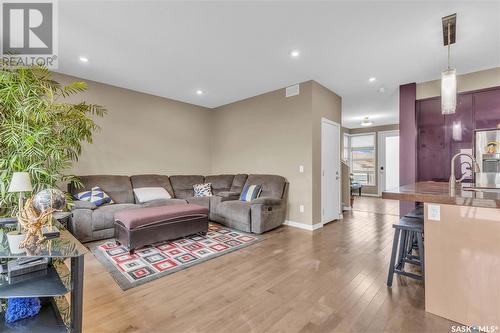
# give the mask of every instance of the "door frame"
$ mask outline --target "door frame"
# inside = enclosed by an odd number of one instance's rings
[[[324,224],[333,221],[331,220],[326,221],[324,217],[325,197],[325,189],[324,178],[323,176],[325,167],[324,163],[323,154],[323,124],[325,123],[334,126],[338,128],[338,139],[337,137],[338,145],[337,150],[338,154],[338,158],[339,182],[339,206],[339,210],[338,215],[336,219],[342,219],[342,181],[341,158],[341,148],[340,144],[341,140],[341,125],[338,123],[326,118],[322,117],[321,120],[321,152],[320,150],[321,158],[321,171],[320,175],[321,179],[321,223]]]
[[[377,142],[376,146],[377,150],[377,188],[378,196],[382,196],[382,183],[380,175],[380,170],[382,163],[381,164],[382,157],[382,150],[385,153],[385,146],[383,150],[381,148],[381,146],[382,138],[384,134],[397,134],[397,136],[400,136],[400,131],[398,130],[389,130],[385,131],[379,131],[377,134]]]

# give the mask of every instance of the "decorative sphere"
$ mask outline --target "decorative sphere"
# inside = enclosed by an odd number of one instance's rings
[[[66,201],[64,193],[58,189],[50,188],[51,189],[46,189],[39,192],[33,197],[33,206],[38,213],[41,213],[50,208],[57,209],[55,210],[60,210],[64,208],[66,204]]]

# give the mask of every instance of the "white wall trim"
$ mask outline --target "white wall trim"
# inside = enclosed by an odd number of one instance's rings
[[[319,223],[312,225],[296,222],[288,220],[287,219],[284,223],[284,225],[310,231],[313,231],[323,227],[323,223]]]

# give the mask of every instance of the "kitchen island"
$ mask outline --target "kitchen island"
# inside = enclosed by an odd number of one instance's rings
[[[425,290],[425,309],[429,312],[465,325],[495,328],[500,326],[500,188],[493,186],[477,188],[472,184],[459,184],[452,189],[445,182],[419,182],[383,192],[382,198],[424,203]]]

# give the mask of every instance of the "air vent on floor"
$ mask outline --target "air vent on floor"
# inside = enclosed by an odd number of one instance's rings
[[[299,95],[299,84],[295,84],[295,85],[290,86],[286,88],[286,97],[290,97],[294,96]]]

